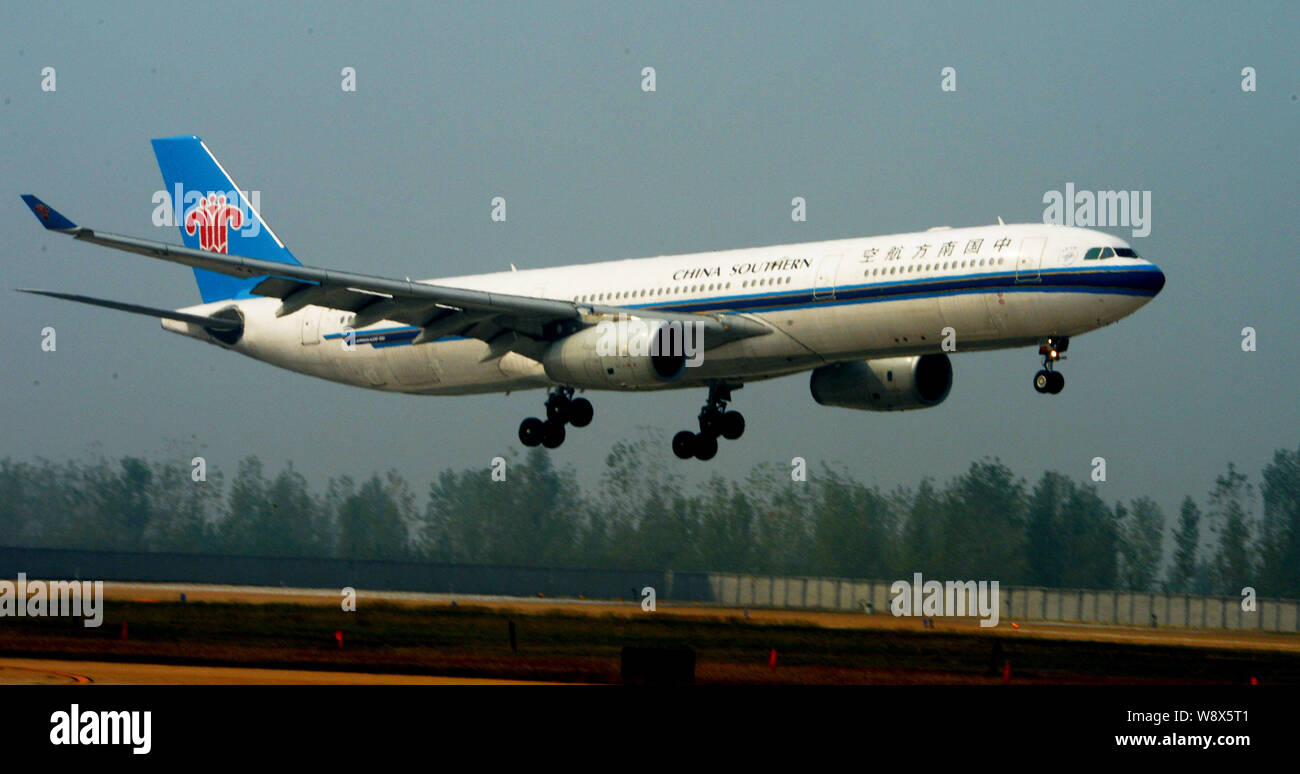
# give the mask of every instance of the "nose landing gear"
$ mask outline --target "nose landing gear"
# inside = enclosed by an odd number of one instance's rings
[[[531,416],[521,423],[518,434],[521,442],[528,447],[541,445],[549,449],[558,448],[564,441],[566,436],[565,429],[566,424],[579,428],[587,426],[591,422],[594,415],[594,409],[591,403],[584,398],[574,398],[574,389],[570,387],[558,387],[550,392],[546,401],[546,421]]]
[[[731,385],[711,381],[707,400],[698,417],[700,432],[696,433],[686,430],[677,433],[672,440],[672,449],[675,455],[682,459],[695,458],[704,461],[714,457],[718,449],[717,441],[719,437],[729,440],[739,439],[745,431],[745,419],[739,411],[726,411],[726,403],[731,400]]]
[[[1040,345],[1039,353],[1043,358],[1044,367],[1034,375],[1034,389],[1040,393],[1059,394],[1064,386],[1064,378],[1062,374],[1054,370],[1055,363],[1060,360],[1065,359],[1064,352],[1068,349],[1069,343],[1068,337],[1049,337]]]

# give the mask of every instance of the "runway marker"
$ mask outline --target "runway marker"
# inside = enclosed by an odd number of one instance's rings
[[[337,641],[339,649],[344,649],[344,643],[343,630],[338,628],[334,634],[334,636]]]
[[[120,638],[123,642],[124,641],[128,640],[128,625],[125,620],[122,622]]]
[[[1011,679],[1011,668],[1010,661],[1008,660],[1004,662],[1002,681],[1005,684],[1009,684]]]
[[[1018,629],[1020,628],[1019,624],[1013,621],[1011,624],[1014,629]]]
[[[777,650],[773,647],[770,652],[769,661],[769,667],[771,670],[775,670],[777,662]]]

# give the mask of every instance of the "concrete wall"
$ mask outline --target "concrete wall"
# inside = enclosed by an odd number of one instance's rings
[[[1281,632],[1300,632],[1300,603],[1294,600],[1258,600],[1256,611],[1242,611],[1240,598],[1139,592],[1055,589],[1027,587],[1000,587],[1001,605],[1000,617],[1005,620],[1016,620],[1108,624],[1144,627],[1154,626],[1220,629],[1250,629]],[[874,614],[891,614],[891,582],[850,579],[760,576],[711,573],[709,586],[713,591],[713,602],[722,606],[800,608],[865,612],[869,607]]]

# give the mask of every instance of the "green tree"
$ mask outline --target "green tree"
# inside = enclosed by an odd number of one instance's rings
[[[393,470],[382,478],[375,474],[342,502],[339,514],[339,535],[338,556],[350,559],[402,559],[408,555],[408,529],[413,516],[411,512],[413,500],[403,479]]]
[[[1190,593],[1198,590],[1196,581],[1201,574],[1202,561],[1200,555],[1200,523],[1202,516],[1200,509],[1191,497],[1187,495],[1181,505],[1178,522],[1174,534],[1174,551],[1166,585],[1167,591],[1178,593]]]
[[[1064,532],[1066,517],[1063,511],[1077,486],[1060,472],[1046,471],[1029,497],[1025,535],[1026,545],[1026,583],[1037,586],[1062,587],[1065,575],[1065,569],[1069,559],[1069,546]]]
[[[1132,502],[1128,517],[1122,521],[1120,546],[1122,569],[1122,584],[1125,589],[1135,591],[1154,590],[1162,554],[1162,539],[1164,528],[1164,516],[1157,503],[1149,497],[1140,497]]]
[[[1270,596],[1300,598],[1300,448],[1294,451],[1276,450],[1272,462],[1264,469],[1262,490],[1264,511],[1261,542],[1261,589]]]
[[[1238,472],[1230,462],[1227,471],[1216,478],[1215,487],[1209,495],[1210,513],[1214,531],[1218,540],[1212,564],[1212,578],[1215,591],[1221,594],[1237,594],[1244,586],[1253,586],[1257,581],[1255,562],[1251,547],[1252,533],[1252,511],[1253,489],[1245,475]]]
[[[819,494],[815,538],[817,569],[820,573],[841,577],[886,578],[895,574],[898,567],[896,541],[898,520],[892,502],[878,490],[854,481],[841,471],[825,468],[813,483]]]
[[[907,509],[900,542],[900,572],[905,575],[912,572],[920,572],[928,576],[942,577],[948,574],[945,568],[950,560],[943,554],[944,542],[945,515],[943,497],[928,477],[921,481]]]
[[[999,459],[985,459],[972,464],[967,472],[950,483],[945,492],[947,514],[944,553],[950,560],[947,571],[954,579],[987,579],[1007,584],[1022,582],[1026,571],[1025,548],[1025,526],[1027,515],[1027,501],[1024,482],[1016,477]]]

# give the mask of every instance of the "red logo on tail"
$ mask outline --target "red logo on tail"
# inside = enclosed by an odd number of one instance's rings
[[[213,193],[200,201],[186,213],[184,221],[184,230],[187,235],[199,234],[200,249],[224,254],[228,252],[228,227],[240,228],[243,224],[243,214],[237,206],[228,203],[225,195]]]

